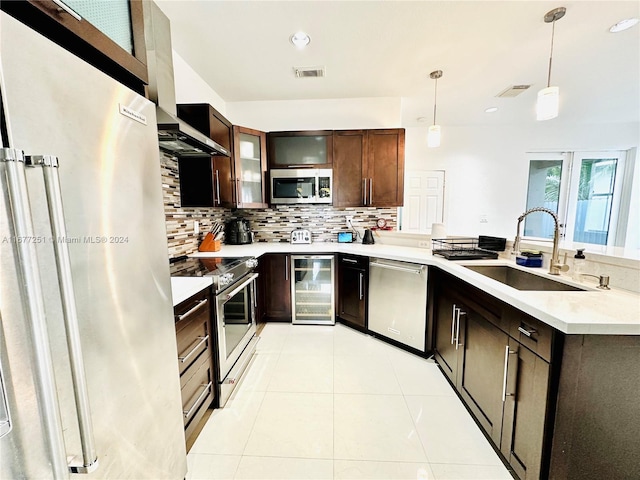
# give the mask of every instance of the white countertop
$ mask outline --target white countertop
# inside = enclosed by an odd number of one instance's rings
[[[260,242],[247,245],[223,245],[219,252],[200,252],[192,254],[193,257],[230,257],[253,256],[258,257],[266,253],[318,254],[325,253],[348,253],[372,257],[377,257],[424,264],[437,267],[469,283],[567,334],[640,335],[640,295],[620,289],[602,290],[595,288],[596,283],[585,282],[581,284],[572,281],[569,276],[559,276],[563,282],[590,289],[586,291],[520,291],[464,267],[465,264],[484,264],[503,265],[507,264],[534,274],[548,277],[547,269],[521,267],[508,260],[450,261],[438,256],[432,256],[429,249],[412,247],[378,244],[373,245],[328,243],[315,243],[308,245],[294,245],[282,242]]]
[[[212,277],[171,277],[171,281],[173,305],[174,307],[180,303],[186,300],[190,297],[198,293],[202,290],[212,285]]]

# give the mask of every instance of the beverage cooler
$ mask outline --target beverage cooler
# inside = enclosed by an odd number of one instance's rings
[[[331,325],[335,324],[334,269],[334,255],[291,255],[292,299],[292,324],[324,324]]]

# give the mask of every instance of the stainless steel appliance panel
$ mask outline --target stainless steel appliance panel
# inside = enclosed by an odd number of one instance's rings
[[[33,241],[37,254],[49,342],[55,369],[55,381],[67,456],[79,455],[81,450],[52,242],[66,242],[69,250],[99,465],[94,473],[77,478],[123,479],[128,478],[185,478],[186,462],[175,335],[172,306],[154,105],[8,16],[0,12],[2,97],[11,147],[23,149],[28,154],[54,154],[60,159],[59,173],[67,235],[64,239],[52,239],[40,171],[28,168],[26,177],[34,227]],[[0,208],[0,231],[11,241],[0,243],[2,267],[0,274],[1,359],[3,379],[12,426],[11,431],[0,439],[0,478],[52,478],[51,452],[44,435],[42,419],[34,388],[32,346],[25,316],[25,295],[21,292],[8,194],[4,182]]]
[[[427,267],[423,265],[375,258],[370,259],[369,281],[368,314],[368,328],[372,331],[421,351],[425,351],[426,317],[427,287]]]
[[[257,273],[252,273],[241,278],[216,295],[216,326],[218,337],[218,348],[219,380],[221,384],[220,397],[220,407],[224,406],[238,380],[244,371],[255,349],[256,337],[255,309],[257,305],[256,294],[256,283]]]
[[[273,204],[295,204],[300,203],[317,204],[332,204],[332,182],[333,174],[332,169],[270,169],[271,186],[270,191],[270,202]]]

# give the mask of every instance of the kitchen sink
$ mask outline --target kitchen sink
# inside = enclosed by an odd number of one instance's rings
[[[518,290],[529,291],[586,291],[586,289],[574,286],[549,278],[526,272],[519,269],[504,265],[495,265],[491,266],[485,265],[467,265],[466,268],[493,279]]]

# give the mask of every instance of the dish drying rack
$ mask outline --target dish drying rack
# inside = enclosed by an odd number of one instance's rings
[[[477,238],[462,237],[460,238],[432,239],[432,254],[441,256],[450,260],[498,259],[498,253],[488,248],[494,248],[497,250],[504,250],[504,243],[492,241],[483,240],[482,242]]]

